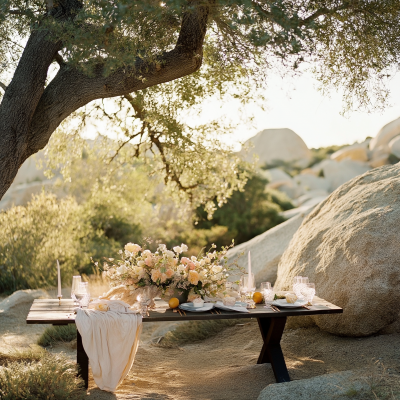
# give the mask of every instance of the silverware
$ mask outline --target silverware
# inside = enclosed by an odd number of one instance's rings
[[[148,310],[146,310],[148,318],[149,317],[150,317]]]
[[[186,316],[186,312],[183,310],[180,311]]]
[[[179,309],[177,309],[179,314],[180,314],[181,317],[182,315],[181,310]]]
[[[308,310],[310,310],[310,308],[308,306],[304,305],[301,307],[304,308]]]
[[[275,306],[271,305],[271,308],[276,312],[280,312],[279,308],[278,308]]]

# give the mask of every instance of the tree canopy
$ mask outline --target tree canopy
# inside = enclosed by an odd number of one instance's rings
[[[382,103],[386,100],[385,79],[395,72],[399,59],[399,19],[400,3],[396,0],[140,0],[133,1],[119,0],[58,0],[36,1],[0,0],[0,81],[4,92],[0,106],[0,191],[1,198],[12,182],[20,166],[28,157],[44,147],[56,129],[79,109],[102,99],[114,98],[118,105],[125,101],[128,108],[120,107],[121,114],[110,117],[123,125],[124,111],[131,110],[139,121],[139,130],[125,129],[125,137],[138,144],[144,136],[150,147],[137,145],[132,156],[156,148],[164,167],[165,177],[182,189],[204,185],[201,179],[211,171],[199,158],[192,160],[202,146],[204,155],[213,147],[204,146],[204,134],[195,138],[189,127],[171,130],[162,118],[161,113],[155,114],[154,104],[163,105],[165,114],[181,81],[189,89],[201,90],[208,85],[218,89],[225,83],[242,85],[237,96],[244,99],[252,96],[251,87],[262,85],[270,69],[280,65],[293,69],[306,62],[311,64],[324,86],[344,86],[346,106],[370,107],[376,100]],[[180,99],[190,105],[190,90],[186,90]],[[213,171],[219,167],[208,159]],[[99,102],[93,106],[101,112]],[[191,75],[192,80],[181,80]]]

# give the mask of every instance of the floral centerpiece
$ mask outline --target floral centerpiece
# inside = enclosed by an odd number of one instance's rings
[[[175,294],[187,294],[189,302],[198,297],[222,297],[225,290],[228,277],[240,270],[236,263],[227,265],[226,253],[233,245],[222,247],[222,251],[216,251],[216,246],[213,244],[210,250],[197,256],[185,257],[184,255],[189,249],[184,243],[169,250],[164,244],[160,244],[155,252],[133,243],[128,243],[123,250],[119,251],[120,259],[106,258],[103,268],[107,275],[113,288],[103,298],[109,298],[116,295],[131,304],[136,300],[137,295],[142,294],[144,289],[151,291],[151,297],[171,297]]]

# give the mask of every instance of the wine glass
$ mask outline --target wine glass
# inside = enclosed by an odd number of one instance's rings
[[[88,287],[88,283],[86,282],[81,282],[78,289],[75,293],[75,297],[76,297],[79,303],[80,308],[88,306],[90,298],[89,288]]]
[[[249,295],[253,292],[255,291],[255,284],[254,275],[252,272],[249,276],[249,274],[243,275],[240,279],[240,285],[239,290],[240,288],[240,293],[245,296]]]
[[[77,299],[75,295],[79,288],[79,284],[81,283],[81,276],[79,275],[77,276],[73,276],[72,282],[71,293],[71,297],[75,303],[76,301],[77,303]]]
[[[273,301],[274,297],[274,292],[273,290],[270,282],[264,282],[262,283],[261,284],[261,291],[264,297],[265,305],[266,308],[268,308],[270,303]]]
[[[304,296],[305,300],[306,300],[308,305],[312,305],[312,301],[315,295],[315,284],[313,283],[305,283],[302,289],[302,293]]]

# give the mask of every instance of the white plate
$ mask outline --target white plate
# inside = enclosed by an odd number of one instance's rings
[[[211,310],[213,307],[214,309],[214,304],[212,303],[203,303],[205,304],[201,307],[194,307],[193,303],[192,302],[190,303],[184,303],[180,305],[179,304],[179,308],[185,311],[196,312],[203,312]]]
[[[286,308],[299,308],[306,304],[307,302],[304,300],[296,300],[296,302],[294,303],[289,303],[285,300],[287,299],[279,299],[274,301],[273,300],[272,305],[273,305]]]
[[[242,303],[238,302],[234,305],[236,306],[226,306],[221,302],[219,301],[214,305],[218,308],[223,310],[232,311],[243,312],[247,313],[249,312],[246,307],[240,304],[244,304]]]

